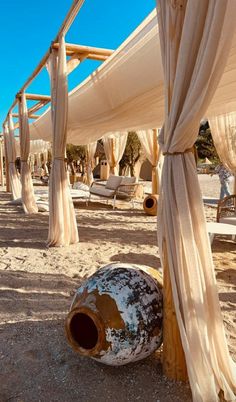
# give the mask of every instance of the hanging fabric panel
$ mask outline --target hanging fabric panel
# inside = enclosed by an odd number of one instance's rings
[[[30,147],[29,126],[28,117],[28,113],[25,94],[23,92],[19,101],[20,132],[20,142],[21,164],[21,173],[22,193],[21,197],[22,199],[22,203],[24,211],[28,214],[37,213],[38,209],[35,201],[33,185],[29,163],[28,163]]]
[[[209,117],[209,123],[215,147],[220,158],[225,167],[234,174],[235,179],[234,190],[234,194],[236,194],[236,110],[230,112],[230,105],[223,105],[222,108],[225,112],[220,115],[217,115]]]
[[[92,183],[94,179],[93,176],[93,171],[94,163],[93,161],[97,146],[97,140],[96,142],[88,144],[87,147],[87,171],[86,180],[86,184],[90,186]]]
[[[157,142],[157,130],[153,130],[151,129],[149,130],[143,130],[137,131],[137,133],[143,149],[148,159],[152,166],[152,194],[159,194],[160,178],[160,168],[158,168],[158,164],[160,156],[160,152],[158,143]]]
[[[110,133],[103,137],[103,142],[105,154],[109,164],[110,168],[110,173],[116,175],[120,174],[119,173],[119,163],[123,155],[126,146],[128,133],[126,132],[119,132],[115,133]]]
[[[68,95],[67,84],[66,59],[65,41],[64,37],[60,37],[59,42],[59,51],[53,50],[49,62],[49,71],[51,80],[52,118],[53,131],[52,152],[52,166],[50,175],[49,190],[49,223],[48,246],[64,246],[78,242],[78,233],[74,208],[70,192],[70,189],[66,171],[65,158],[67,134]]]
[[[163,253],[166,248],[174,302],[182,343],[184,349],[191,388],[194,402],[215,402],[219,400],[218,394],[220,390],[224,390],[224,398],[228,401],[235,400],[234,392],[236,389],[235,366],[229,355],[220,308],[216,283],[202,200],[192,148],[197,137],[199,125],[213,96],[223,72],[227,59],[235,30],[236,10],[236,1],[220,1],[210,0],[199,1],[193,0],[178,0],[174,1],[158,0],[158,15],[165,83],[165,123],[159,139],[165,157],[162,174],[158,241],[163,264]]]
[[[12,196],[13,200],[20,199],[21,197],[21,185],[19,177],[17,173],[16,166],[15,167],[16,155],[15,145],[14,130],[14,126],[11,115],[9,115],[8,120],[8,126],[5,126],[5,135],[6,143],[7,155],[9,174],[10,190],[11,188]]]

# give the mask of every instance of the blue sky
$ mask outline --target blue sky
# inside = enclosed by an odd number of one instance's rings
[[[42,0],[36,1],[20,0],[0,0],[1,17],[0,32],[1,37],[0,46],[1,59],[0,68],[0,121],[1,125],[14,99],[15,95],[25,82],[46,52],[57,33],[72,3],[72,0]],[[86,0],[66,37],[67,42],[114,49],[118,47],[123,41],[156,6],[156,0]],[[91,73],[100,64],[94,61],[84,61],[69,77],[69,90],[74,87]],[[45,69],[27,90],[31,93],[49,94],[49,79]]]

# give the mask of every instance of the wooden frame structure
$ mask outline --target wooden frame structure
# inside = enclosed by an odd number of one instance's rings
[[[66,34],[72,24],[84,2],[84,0],[74,0],[72,5],[67,15],[64,20],[58,33],[51,45],[35,69],[15,97],[14,101],[9,110],[3,125],[6,123],[8,116],[13,110],[22,94],[45,67],[51,53],[53,49],[58,49],[59,45],[58,40],[61,34]],[[66,55],[68,56],[67,65],[67,73],[70,74],[80,63],[86,59],[95,60],[103,62],[113,53],[113,50],[101,48],[68,43],[66,43]],[[29,118],[36,119],[41,116],[33,114],[41,109],[51,101],[51,97],[48,95],[44,95],[30,94],[26,93],[26,100],[39,101],[37,103],[28,109],[28,114]],[[12,117],[19,117],[19,113],[13,113]],[[15,128],[19,128],[19,122],[16,122]]]
[[[177,380],[185,380],[187,377],[184,354],[183,353],[174,307],[169,274],[168,262],[165,260],[164,301],[165,299],[164,314],[164,338],[163,369],[167,377]],[[58,40],[61,35],[66,33],[69,29],[85,0],[74,0],[72,5],[55,39],[35,69],[17,94],[9,110],[3,125],[6,123],[8,116],[13,110],[22,94],[39,74],[45,66],[49,58],[52,49],[58,49],[59,45]],[[81,45],[66,43],[66,53],[68,57],[67,66],[68,74],[74,70],[80,63],[86,59],[104,61],[113,54],[113,50]],[[47,95],[39,95],[26,93],[26,100],[38,101],[35,105],[28,109],[28,114],[29,118],[36,119],[41,116],[33,114],[42,108],[51,101],[51,97]],[[19,117],[19,113],[12,113],[13,117]],[[15,128],[19,128],[19,122],[16,122]]]

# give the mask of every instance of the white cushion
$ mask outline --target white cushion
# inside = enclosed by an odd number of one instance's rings
[[[136,177],[131,177],[126,176],[122,177],[122,179],[120,185],[128,184],[132,184],[136,183]]]
[[[219,219],[220,223],[225,223],[229,224],[236,225],[236,216],[227,216]]]
[[[37,201],[36,203],[38,208],[38,211],[41,212],[48,212],[49,210],[49,204],[46,202],[41,201]]]
[[[113,197],[115,190],[109,189],[106,188],[102,186],[97,186],[95,185],[91,187],[90,192],[92,194],[100,196],[109,197]]]
[[[107,189],[116,190],[119,185],[120,185],[122,178],[121,176],[110,175],[106,184],[105,188]]]
[[[89,190],[89,186],[88,186],[85,184],[81,182],[77,182],[73,184],[73,189],[87,191]]]

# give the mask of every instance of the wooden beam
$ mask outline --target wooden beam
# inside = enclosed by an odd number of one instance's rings
[[[36,119],[40,117],[40,115],[37,115],[28,113],[28,118],[32,119]],[[19,116],[19,114],[18,113],[14,113],[13,112],[12,117],[14,117],[18,118]]]
[[[57,35],[54,41],[54,42],[58,41],[59,37],[63,34],[64,35],[66,34],[77,15],[84,2],[84,0],[74,0],[72,5],[65,18]]]
[[[39,102],[29,108],[28,109],[28,113],[31,114],[35,113],[35,112],[40,110],[43,107],[49,103],[49,101],[39,101]]]
[[[47,95],[36,94],[32,94],[26,93],[25,96],[27,100],[33,100],[46,101],[50,102],[51,100],[51,96]],[[17,98],[21,98],[22,94],[20,93],[19,92],[16,96]]]
[[[20,125],[18,121],[17,123],[14,124],[14,129],[20,128],[19,127]]]
[[[84,2],[84,0],[74,0],[74,1],[62,24],[60,29],[54,41],[52,42],[58,42],[59,38],[61,34],[66,34],[77,15]],[[50,55],[50,52],[51,48],[49,48],[35,69],[25,83],[18,92],[20,93],[24,92],[26,88],[30,85],[33,80],[41,71],[44,68],[47,61]],[[18,98],[16,97],[13,102],[3,123],[4,124],[6,123],[8,118],[8,114],[12,111],[17,104]]]
[[[75,44],[72,44],[66,43],[66,50],[67,54],[76,53],[81,53],[79,54],[87,53],[92,55],[93,54],[104,56],[110,56],[113,52],[113,50],[109,49],[100,48],[88,46],[84,46]],[[53,49],[58,49],[59,47],[59,43],[54,43],[52,46]]]
[[[82,55],[82,56],[77,54],[73,54],[67,62],[67,75],[68,75],[85,59],[86,59],[87,54]]]

